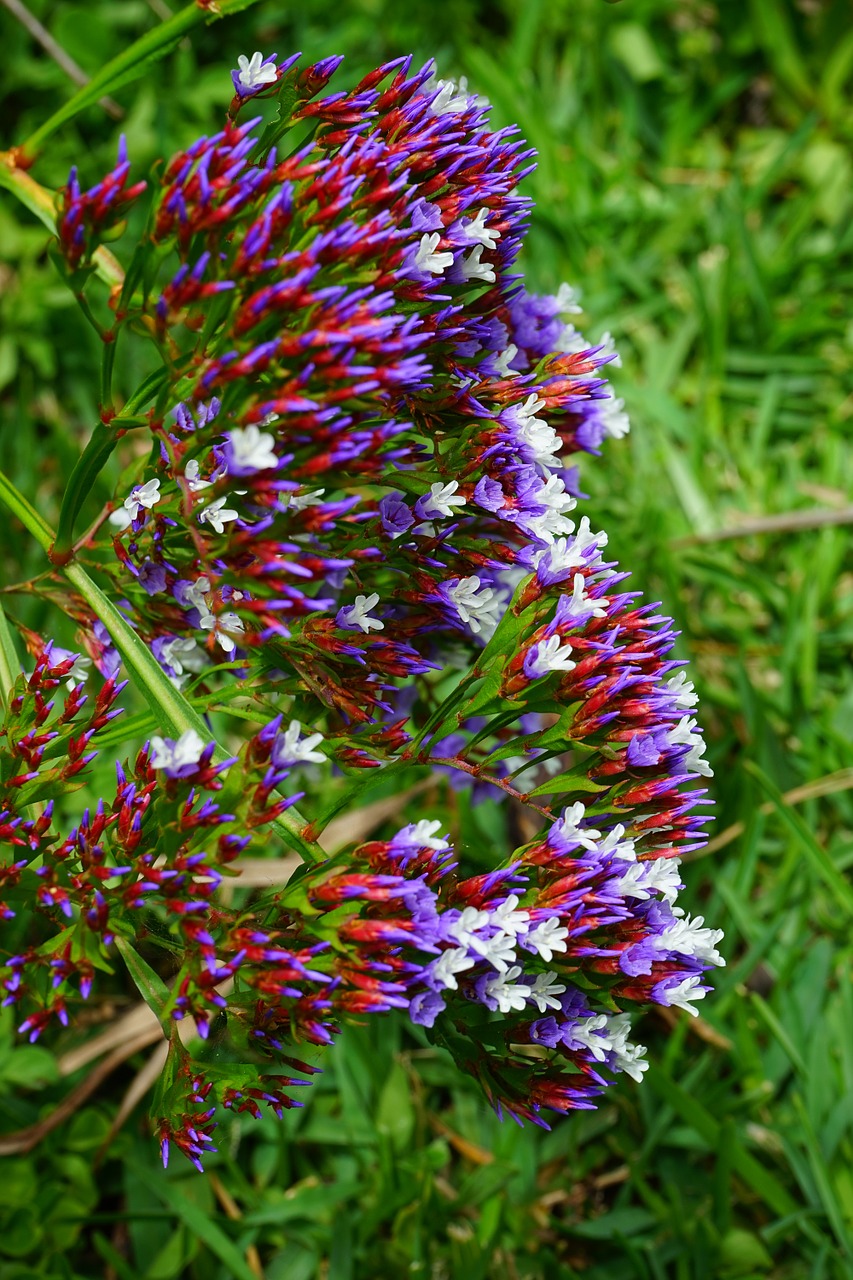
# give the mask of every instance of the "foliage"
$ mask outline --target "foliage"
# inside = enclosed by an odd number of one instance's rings
[[[683,654],[693,659],[707,716],[721,819],[743,827],[723,851],[691,868],[691,893],[710,919],[727,923],[729,966],[699,1028],[649,1016],[647,1034],[655,1064],[641,1089],[623,1089],[597,1113],[576,1116],[547,1136],[502,1127],[425,1038],[394,1024],[346,1032],[309,1108],[276,1121],[235,1118],[205,1181],[157,1173],[136,1117],[121,1130],[92,1178],[79,1155],[98,1150],[123,1087],[117,1076],[73,1122],[9,1164],[19,1204],[38,1186],[37,1233],[3,1233],[9,1276],[87,1274],[104,1265],[151,1275],[236,1275],[260,1253],[267,1276],[354,1275],[389,1275],[414,1262],[424,1274],[650,1276],[845,1275],[849,1267],[849,946],[839,882],[850,860],[851,803],[843,791],[821,796],[820,782],[848,763],[853,691],[843,659],[851,641],[851,591],[843,525],[798,528],[797,510],[840,511],[848,494],[849,336],[842,327],[850,267],[847,80],[853,47],[839,4],[804,10],[782,4],[606,7],[590,0],[583,5],[453,6],[453,21],[436,33],[433,5],[311,5],[289,24],[268,4],[200,34],[117,96],[126,109],[130,150],[139,161],[188,142],[221,110],[221,46],[352,53],[351,82],[367,65],[411,48],[491,97],[503,122],[517,121],[541,154],[526,268],[542,288],[566,278],[583,285],[590,332],[612,330],[624,360],[621,384],[635,423],[625,456],[583,469],[594,524],[611,530],[611,548],[676,610]],[[44,232],[7,200],[2,203],[6,319],[0,365],[5,384],[3,463],[55,524],[57,495],[97,412],[83,372],[95,351],[43,256]],[[22,138],[69,95],[62,75],[8,18],[10,131]],[[41,15],[90,73],[151,21],[144,9],[115,3],[81,44],[79,9],[65,4]],[[69,1090],[28,1048],[13,1048],[8,1025],[4,1078],[27,1087],[10,1101],[9,1129],[33,1124]],[[111,165],[113,124],[94,107],[58,135],[36,176],[58,186],[85,143],[95,177]],[[457,798],[455,818],[468,845],[493,838],[493,817]],[[47,618],[41,601],[15,596],[16,615],[37,631]],[[101,472],[83,522],[114,492],[115,463]],[[9,539],[20,581],[37,565],[24,537]],[[731,537],[749,518],[780,513],[780,527]],[[117,369],[127,394],[147,369]],[[426,811],[429,793],[400,814],[400,822]],[[779,794],[814,783],[791,809]]]

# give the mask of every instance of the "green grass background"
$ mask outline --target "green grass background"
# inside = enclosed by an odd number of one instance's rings
[[[527,189],[537,201],[524,267],[541,290],[567,280],[583,289],[585,333],[613,332],[624,361],[613,377],[634,422],[631,437],[582,462],[590,516],[643,588],[675,614],[700,693],[718,804],[714,849],[687,868],[689,906],[725,928],[728,963],[698,1022],[647,1015],[638,1029],[654,1064],[642,1086],[618,1084],[598,1112],[571,1117],[546,1135],[498,1123],[474,1087],[394,1021],[347,1031],[303,1113],[222,1128],[219,1153],[202,1178],[179,1161],[163,1176],[140,1107],[98,1164],[93,1159],[137,1060],[32,1152],[0,1161],[0,1278],[83,1277],[301,1280],[399,1277],[584,1280],[845,1280],[853,1275],[853,993],[851,967],[853,804],[853,765],[853,557],[850,552],[853,285],[853,32],[847,0],[335,0],[268,1],[194,35],[140,81],[117,92],[122,124],[93,107],[60,131],[33,172],[56,185],[77,161],[85,184],[109,166],[120,127],[140,168],[214,126],[231,93],[227,72],[240,52],[346,53],[345,78],[408,50],[491,98],[496,124],[518,122],[540,157]],[[0,463],[48,515],[95,416],[94,345],[45,255],[45,232],[4,192],[0,193]],[[30,1],[29,8],[89,74],[177,6],[172,0]],[[71,95],[70,81],[9,13],[0,9],[2,147],[21,140]],[[14,1049],[10,1018],[3,1018],[0,1053],[7,1130],[35,1121],[63,1096],[46,1051]],[[39,570],[38,558],[13,527],[0,534],[8,583]],[[34,625],[51,625],[39,601],[15,595],[13,613]]]

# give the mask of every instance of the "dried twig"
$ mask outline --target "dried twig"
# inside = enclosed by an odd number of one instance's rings
[[[90,78],[74,59],[70,56],[29,10],[21,0],[0,0],[75,84],[82,86],[86,85]],[[99,99],[100,105],[115,119],[122,119],[125,111],[111,98],[106,96]]]
[[[801,803],[807,800],[853,788],[853,768],[846,768],[794,788],[783,794],[782,798],[788,806]],[[682,856],[682,861],[689,862],[698,860],[716,852],[741,836],[746,829],[746,824],[740,821],[732,824],[716,835],[702,848],[688,853]],[[776,806],[769,801],[759,805],[758,812],[764,815],[769,815],[776,812]]]
[[[697,533],[673,541],[669,544],[674,550],[697,545],[780,532],[797,532],[835,525],[853,523],[853,505],[840,508],[814,508],[756,517],[731,527]]]

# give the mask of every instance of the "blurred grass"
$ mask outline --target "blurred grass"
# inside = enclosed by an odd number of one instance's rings
[[[781,794],[853,764],[853,570],[849,524],[739,536],[738,527],[758,516],[844,508],[851,494],[853,207],[851,172],[853,37],[846,0],[622,0],[406,2],[309,0],[291,10],[268,1],[199,35],[117,98],[126,114],[120,126],[94,107],[60,133],[34,173],[56,184],[76,161],[86,182],[110,164],[120,127],[140,168],[211,127],[230,96],[227,71],[242,51],[302,48],[310,59],[344,51],[349,78],[400,51],[438,58],[441,74],[463,75],[493,102],[496,124],[518,122],[540,156],[528,189],[538,202],[524,266],[539,288],[581,284],[590,338],[611,330],[624,360],[614,377],[633,419],[632,435],[582,467],[592,521],[609,529],[611,550],[676,617],[701,691],[721,827],[742,823],[742,835],[690,867],[688,904],[727,929],[728,964],[699,1024],[647,1015],[640,1030],[655,1065],[643,1086],[619,1085],[599,1112],[579,1115],[544,1135],[502,1124],[442,1057],[396,1023],[347,1030],[304,1112],[221,1129],[220,1153],[203,1179],[177,1165],[164,1181],[140,1114],[91,1170],[120,1082],[28,1156],[4,1162],[0,1234],[2,1280],[75,1276],[231,1278],[238,1257],[272,1280],[395,1276],[671,1280],[844,1280],[853,1274],[853,1013],[849,872],[853,857],[853,796],[845,789],[788,807]],[[0,204],[0,461],[48,515],[94,415],[93,344],[45,258],[43,231],[5,197]],[[78,4],[31,0],[30,8],[89,74],[176,5],[162,0]],[[3,146],[22,139],[71,94],[68,80],[4,11]],[[42,1076],[43,1087],[9,1102],[9,1125],[30,1124],[61,1095],[44,1060],[17,1067],[3,1023],[0,1075],[10,1085]],[[14,531],[4,530],[3,549],[19,581],[38,564]],[[34,627],[48,617],[37,600],[14,595],[9,611]]]

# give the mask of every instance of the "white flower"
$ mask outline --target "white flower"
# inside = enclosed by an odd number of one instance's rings
[[[479,579],[477,575],[459,579],[447,592],[462,621],[470,626],[475,635],[480,632],[484,622],[489,622],[500,607],[500,602],[491,588],[481,588]]]
[[[468,970],[474,966],[476,960],[469,956],[465,947],[447,949],[442,952],[438,959],[429,966],[429,970],[435,982],[443,988],[457,990],[458,986],[455,975]]]
[[[256,51],[250,59],[245,55],[238,55],[239,81],[246,89],[253,89],[260,85],[275,83],[278,76],[274,62],[270,61],[264,62],[264,56],[261,51]]]
[[[197,493],[211,486],[211,482],[199,478],[199,461],[196,459],[192,459],[187,462],[184,471],[184,475],[189,489],[191,493]]]
[[[380,598],[378,593],[373,593],[368,596],[362,595],[357,596],[353,604],[340,609],[336,616],[336,622],[340,627],[350,629],[359,629],[366,634],[373,630],[380,631],[384,629],[384,623],[379,619],[370,616],[370,612],[378,603]]]
[[[630,1028],[630,1016],[625,1013],[608,1017],[606,1030],[610,1045],[609,1051],[616,1059],[611,1065],[611,1069],[629,1074],[635,1081],[640,1082],[644,1073],[649,1067],[644,1058],[647,1051],[645,1046],[630,1043],[628,1039]]]
[[[572,510],[577,504],[576,500],[566,492],[563,480],[558,475],[551,475],[535,494],[530,495],[531,500],[546,507],[546,512],[540,515],[525,517],[524,527],[540,540],[549,544],[554,541],[555,536],[566,536],[574,531],[574,523],[566,518],[566,513]]]
[[[397,842],[439,850],[444,850],[448,848],[447,841],[441,837],[436,838],[436,834],[441,828],[442,824],[440,820],[431,820],[423,819],[414,824],[409,824],[399,832],[396,838]]]
[[[513,966],[505,974],[500,974],[485,984],[485,994],[497,1002],[499,1011],[505,1014],[513,1010],[522,1011],[526,1006],[528,997],[531,989],[525,984],[514,985],[514,979],[518,977],[522,971],[520,966]]]
[[[569,843],[577,843],[591,852],[596,848],[597,841],[601,839],[601,832],[596,829],[580,826],[585,817],[585,807],[582,802],[576,802],[569,808],[565,809],[562,815],[554,824],[552,829],[559,840]]]
[[[427,91],[431,89],[438,90],[429,108],[433,116],[465,111],[472,99],[468,92],[467,80],[463,75],[457,84],[451,79],[438,81],[434,84],[427,87]],[[488,105],[488,100],[480,96],[474,96],[473,101],[476,106],[480,107]]]
[[[172,668],[176,676],[180,677],[186,671],[198,671],[203,667],[204,663],[203,653],[196,640],[189,638],[180,638],[176,637],[162,645],[160,652],[161,660],[163,664]]]
[[[431,234],[424,234],[421,238],[414,264],[417,270],[438,275],[442,275],[445,269],[453,265],[453,253],[444,251],[436,252],[441,236],[438,231]]]
[[[135,486],[128,497],[124,500],[123,507],[111,513],[108,520],[115,528],[122,529],[127,528],[138,515],[140,508],[150,509],[162,498],[159,489],[160,483],[159,479],[153,479],[142,485]]]
[[[277,767],[293,766],[304,763],[326,763],[326,756],[315,748],[324,738],[320,732],[301,737],[302,729],[299,721],[293,719],[284,733],[279,732],[275,738],[271,754],[273,762]]]
[[[301,494],[290,493],[287,497],[284,505],[291,510],[302,510],[313,505],[318,505],[317,501],[325,494],[325,488],[307,493]]]
[[[490,916],[491,924],[516,937],[527,932],[530,920],[529,912],[524,909],[518,909],[520,898],[515,894],[510,894],[499,906],[491,911]]]
[[[483,244],[478,244],[466,255],[461,257],[458,264],[465,280],[481,280],[488,283],[494,283],[496,279],[495,269],[492,265],[480,261],[484,246]]]
[[[235,428],[226,434],[227,446],[228,469],[232,474],[241,475],[272,469],[278,466],[278,458],[274,449],[275,438],[271,434],[260,431],[257,425],[250,425],[244,428]]]
[[[642,901],[650,898],[653,893],[659,893],[665,901],[674,902],[682,885],[679,876],[680,859],[663,857],[650,861],[638,861],[629,865],[612,887],[624,897],[635,898]]]
[[[446,483],[433,483],[430,487],[430,492],[418,500],[418,513],[425,518],[447,517],[454,514],[453,508],[466,505],[466,498],[456,492],[460,486],[457,480]]]
[[[665,683],[664,687],[674,701],[675,706],[682,710],[689,710],[697,704],[699,699],[695,691],[693,683],[687,678],[686,672],[682,669]]]
[[[525,668],[534,679],[544,676],[553,671],[570,671],[576,666],[576,662],[571,659],[572,647],[569,642],[561,643],[560,635],[554,635],[545,640],[539,641],[530,652],[525,663]]]
[[[607,616],[606,606],[610,603],[606,598],[600,597],[594,600],[586,594],[584,574],[578,573],[573,576],[573,589],[570,597],[562,596],[561,616],[568,615],[579,620],[589,617],[603,618]]]
[[[237,510],[224,508],[228,496],[223,496],[214,500],[210,505],[200,512],[198,518],[200,523],[208,523],[219,534],[224,533],[224,523],[240,518]]]
[[[702,984],[701,975],[694,974],[682,980],[677,986],[666,989],[661,988],[655,999],[667,1006],[673,1006],[680,1007],[693,1016],[697,1016],[698,1012],[690,1002],[704,998],[707,992]]]
[[[630,838],[623,840],[625,829],[623,825],[617,824],[606,836],[601,843],[600,850],[602,857],[611,856],[615,859],[620,859],[632,863],[637,860],[634,840]]]
[[[597,410],[606,434],[612,438],[618,439],[627,435],[630,429],[630,422],[628,416],[624,411],[624,400],[615,398],[611,389],[607,388],[607,396],[596,402]]]
[[[229,632],[245,633],[245,625],[242,619],[233,611],[225,611],[217,615],[209,612],[200,619],[200,629],[213,633],[219,645],[226,654],[232,654],[236,648],[236,643]]]
[[[528,933],[524,940],[525,948],[536,952],[546,963],[550,963],[555,952],[566,952],[568,948],[565,940],[569,935],[569,929],[561,925],[557,916],[548,918]]]
[[[545,1013],[548,1008],[557,1009],[561,1008],[560,1002],[556,997],[566,991],[566,986],[558,981],[558,975],[552,972],[537,974],[533,987],[529,989],[528,999],[531,1003],[535,1003],[540,1013]]]
[[[589,349],[589,344],[581,333],[571,323],[567,323],[563,327],[556,344],[556,349],[565,353],[579,353]],[[577,308],[578,312],[583,309]]]
[[[718,966],[725,966],[725,960],[717,950],[716,945],[724,936],[723,931],[704,927],[704,917],[700,916],[693,918],[688,915],[680,918],[680,908],[674,908],[673,915],[678,917],[659,934],[652,936],[649,940],[654,949],[696,958],[700,962]]]
[[[183,588],[182,599],[185,603],[184,607],[197,609],[203,619],[211,613],[207,600],[211,587],[208,576],[202,575],[190,585]]]
[[[197,764],[205,748],[205,742],[194,729],[188,729],[176,741],[171,742],[155,735],[151,739],[151,766],[156,769],[176,770],[187,765]]]
[[[468,945],[499,972],[505,972],[511,964],[516,961],[515,937],[503,932],[498,932],[489,938],[473,937]]]
[[[472,907],[466,907],[460,914],[459,918],[447,926],[447,932],[465,947],[469,946],[478,930],[488,925],[490,919],[489,912]]]
[[[603,1014],[591,1016],[583,1019],[570,1029],[567,1038],[572,1047],[579,1044],[588,1049],[596,1061],[603,1062],[607,1053],[611,1051],[612,1043],[611,1037],[608,1033],[608,1017]]]
[[[667,734],[667,741],[670,746],[681,745],[688,745],[690,749],[684,761],[685,767],[689,770],[709,777],[713,776],[713,772],[707,762],[702,758],[707,745],[697,730],[697,721],[685,715],[680,720],[677,725],[670,729]]]
[[[506,348],[493,358],[493,366],[498,376],[503,378],[518,376],[518,372],[510,367],[510,362],[515,359],[518,353],[518,347],[514,344],[510,343]]]
[[[556,298],[557,312],[562,315],[573,314],[582,314],[583,308],[579,305],[580,291],[570,286],[566,282],[560,285]]]
[[[491,250],[495,249],[501,233],[498,229],[489,229],[484,225],[491,211],[487,208],[481,208],[474,219],[462,228],[462,236],[471,243],[478,243]]]

